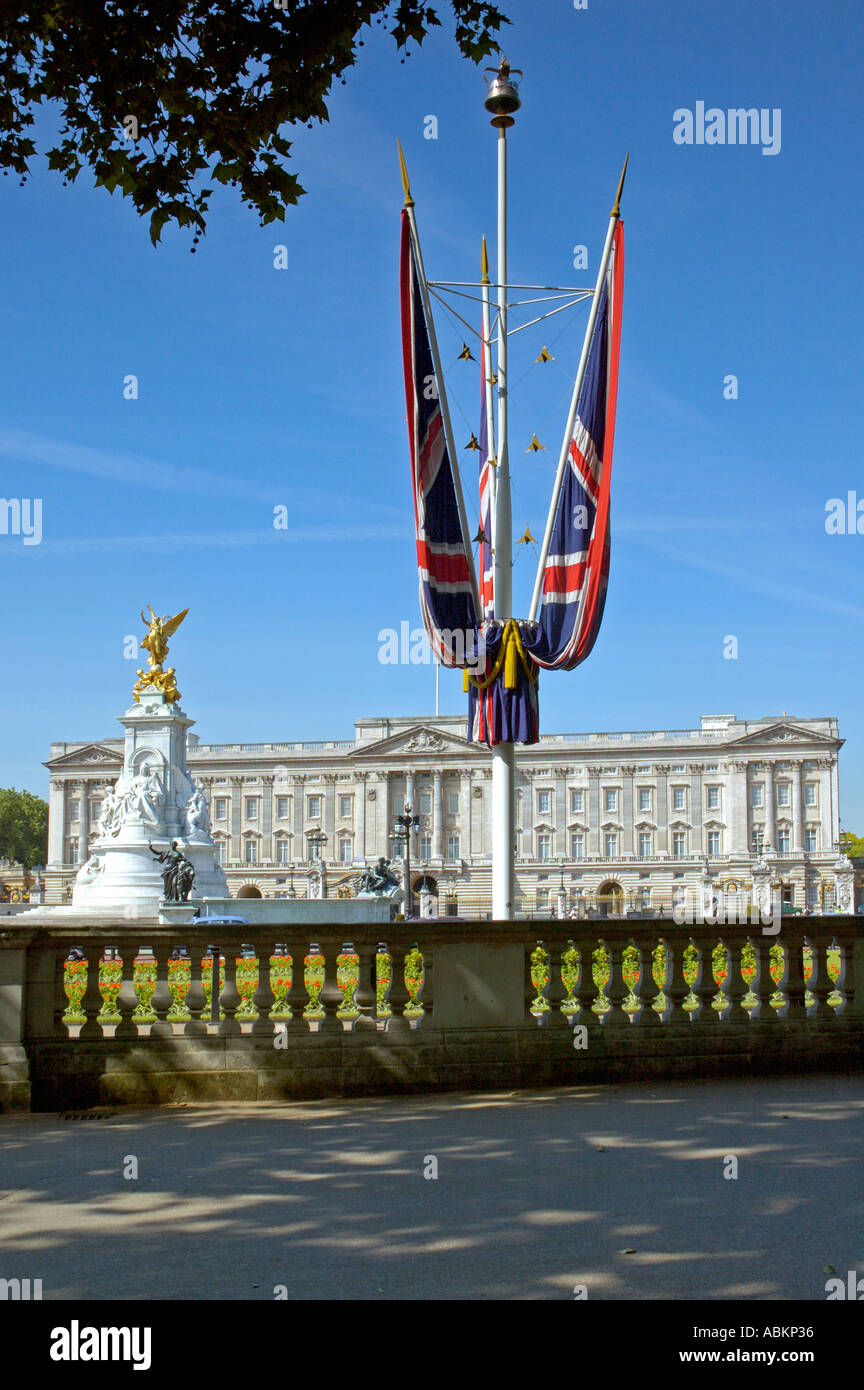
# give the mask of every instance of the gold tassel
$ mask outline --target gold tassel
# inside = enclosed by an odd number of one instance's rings
[[[463,669],[463,693],[469,693],[469,673],[467,667]]]
[[[506,689],[511,690],[517,689],[517,667],[518,649],[514,629],[508,625],[505,639],[506,643],[504,673],[504,684]]]

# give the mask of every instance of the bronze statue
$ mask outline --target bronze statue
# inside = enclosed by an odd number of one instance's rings
[[[142,691],[151,687],[161,692],[169,703],[179,701],[180,693],[177,687],[174,668],[162,669],[169,650],[167,639],[173,635],[188,613],[188,608],[171,618],[158,616],[149,604],[151,617],[149,621],[141,610],[141,619],[149,629],[140,645],[148,654],[147,670],[137,669],[138,678],[133,689],[133,698],[139,703]]]
[[[149,849],[156,859],[165,865],[161,873],[164,886],[164,900],[168,902],[181,903],[187,902],[195,876],[195,868],[180,849],[177,840],[172,840],[170,848],[160,853],[148,840]]]

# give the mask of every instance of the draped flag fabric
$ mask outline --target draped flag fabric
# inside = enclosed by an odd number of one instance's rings
[[[511,619],[508,623],[488,622],[481,629],[479,648],[480,666],[478,671],[470,673],[468,681],[469,707],[468,728],[470,740],[493,746],[503,742],[531,744],[539,742],[538,667],[524,646],[520,624]]]
[[[487,415],[487,395],[486,382],[491,373],[487,344],[484,339],[482,343],[481,362],[481,415],[479,435],[480,459],[479,489],[480,499],[480,537],[478,563],[478,580],[482,619],[492,617],[494,600],[494,580],[492,546],[492,521],[491,494],[493,466],[489,459],[492,452],[490,445],[491,428]]]
[[[616,222],[611,257],[601,296],[579,400],[568,463],[557,506],[543,581],[543,596],[537,633],[525,636],[525,644],[539,665],[551,669],[572,670],[590,655],[600,627],[606,598],[610,559],[610,486],[619,361],[624,259],[623,223]]]
[[[436,381],[428,328],[425,318],[416,256],[409,217],[403,209],[400,272],[403,356],[412,474],[421,614],[434,653],[444,666],[462,666],[474,656],[477,620],[472,573],[461,525],[439,394],[444,384]]]

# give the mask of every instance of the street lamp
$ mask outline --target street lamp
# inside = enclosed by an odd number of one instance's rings
[[[410,835],[416,832],[420,825],[420,817],[412,814],[411,805],[405,805],[404,813],[395,817],[395,826],[389,837],[399,848],[404,844],[405,882],[405,897],[406,901],[405,912],[406,918],[410,918],[412,914],[412,898],[410,860]]]
[[[323,856],[323,847],[326,843],[328,837],[321,830],[317,829],[308,835],[309,860],[310,864],[321,860]]]

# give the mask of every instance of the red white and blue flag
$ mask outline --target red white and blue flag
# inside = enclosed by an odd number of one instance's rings
[[[444,666],[462,666],[476,638],[477,616],[472,569],[461,524],[439,393],[444,387],[436,378],[420,286],[419,272],[409,217],[403,209],[400,268],[401,309],[404,371],[411,459],[421,614],[434,653]]]
[[[494,598],[494,579],[492,545],[492,496],[493,465],[491,461],[492,450],[490,446],[490,424],[487,414],[487,379],[491,374],[488,347],[484,337],[482,342],[481,363],[481,413],[478,443],[480,448],[479,460],[480,536],[478,563],[478,581],[482,619],[490,618],[493,612]]]
[[[551,669],[574,669],[590,654],[598,633],[604,611],[610,564],[610,487],[619,362],[624,259],[623,224],[619,221],[615,227],[609,268],[601,294],[570,447],[568,464],[558,501],[543,579],[543,594],[537,635],[524,641],[539,665]]]

